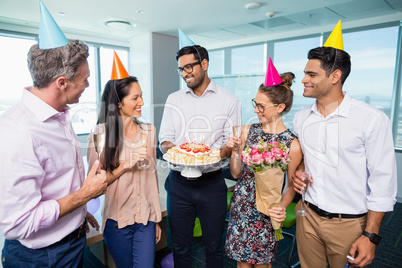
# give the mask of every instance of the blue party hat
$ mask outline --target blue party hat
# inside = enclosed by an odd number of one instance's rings
[[[193,46],[195,45],[193,41],[179,28],[178,27],[179,41],[179,45],[180,49],[187,46]]]
[[[40,16],[39,35],[39,49],[49,49],[63,46],[68,44],[69,42],[57,24],[44,4],[40,0],[40,12],[41,18]]]

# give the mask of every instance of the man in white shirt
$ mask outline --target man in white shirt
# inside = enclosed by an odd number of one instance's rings
[[[319,267],[343,267],[349,262],[358,267],[363,267],[371,263],[375,255],[375,245],[379,243],[380,238],[378,235],[381,223],[386,212],[392,211],[396,200],[397,178],[394,148],[390,120],[384,113],[367,104],[351,98],[343,89],[343,85],[351,70],[350,55],[341,49],[330,47],[319,47],[309,51],[303,80],[305,97],[316,98],[316,103],[300,111],[294,117],[294,130],[300,141],[304,155],[304,163],[311,176],[306,195],[305,208],[310,216],[297,216],[297,225],[296,230],[299,256],[302,267],[312,268]],[[295,191],[300,192],[306,185],[302,180],[301,175],[298,171],[294,178]],[[301,209],[301,200],[295,209]],[[355,260],[348,260],[347,255],[351,256]]]
[[[208,77],[207,72],[209,61],[207,50],[201,46],[195,45],[184,47],[177,52],[178,72],[189,87],[172,93],[166,102],[159,135],[162,153],[166,153],[168,149],[185,143],[187,136],[194,141],[203,137],[204,143],[215,149],[220,149],[221,158],[229,158],[231,149],[226,144],[231,134],[233,123],[238,121],[238,101],[235,95],[226,89],[218,86]],[[191,268],[190,255],[194,223],[197,215],[200,220],[204,242],[206,246],[206,267],[223,267],[223,247],[222,238],[225,222],[227,189],[220,165],[202,167],[202,177],[189,179],[180,175],[181,166],[173,166],[165,184],[168,195],[167,203],[169,224],[171,231],[175,267]]]

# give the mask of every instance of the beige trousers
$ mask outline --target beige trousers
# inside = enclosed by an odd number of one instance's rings
[[[305,206],[305,210],[309,212],[311,216],[301,216],[297,215],[296,222],[296,232],[297,246],[300,263],[302,268],[327,268],[329,263],[331,268],[341,268],[348,263],[347,256],[352,245],[361,235],[365,227],[367,216],[354,219],[347,219],[337,218],[329,219],[319,216],[313,211],[309,207]],[[296,211],[301,209],[301,199],[295,207]]]

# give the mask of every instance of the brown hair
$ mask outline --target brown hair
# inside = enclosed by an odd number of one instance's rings
[[[282,103],[286,105],[286,106],[282,113],[286,113],[289,112],[292,106],[293,100],[293,92],[290,88],[292,84],[295,77],[295,75],[291,72],[287,72],[280,75],[282,82],[281,84],[273,86],[266,86],[263,84],[259,87],[259,91],[263,93],[275,104],[280,104]]]

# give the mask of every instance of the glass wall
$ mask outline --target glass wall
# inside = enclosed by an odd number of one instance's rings
[[[303,97],[304,86],[301,82],[304,76],[304,70],[307,60],[307,53],[312,48],[320,46],[320,36],[294,40],[287,40],[274,43],[274,54],[273,58],[274,64],[279,73],[291,72],[296,76],[291,87],[294,94],[292,109],[287,114],[283,115],[283,122],[288,128],[292,129],[293,123],[293,118],[296,113],[303,108],[313,103],[314,100]]]
[[[222,66],[226,67],[223,75],[217,72],[211,72],[210,75],[218,85],[225,87],[237,95],[242,104],[242,125],[257,122],[250,100],[254,98],[260,84],[264,81],[267,58],[271,57],[279,73],[291,71],[296,75],[292,89],[294,93],[294,103],[291,111],[283,117],[285,125],[292,130],[292,121],[295,113],[301,109],[313,103],[314,99],[310,99],[302,97],[303,87],[302,80],[304,76],[304,68],[307,61],[307,54],[310,49],[322,45],[323,36],[329,37],[330,32],[325,34],[284,40],[279,40],[239,47],[229,47],[211,51],[210,56],[211,62],[215,61],[215,55],[232,55],[222,61]],[[345,83],[343,89],[354,98],[367,103],[381,110],[390,117],[394,101],[393,96],[394,86],[400,95],[402,91],[395,86],[396,78],[401,79],[401,73],[395,74],[396,66],[402,64],[395,61],[398,51],[398,36],[401,26],[387,26],[359,29],[351,29],[343,33],[344,49],[351,55],[352,71]],[[402,147],[402,116],[394,116],[396,121],[393,125],[399,128],[393,132],[397,133],[394,138],[396,147]],[[399,113],[402,109],[396,109]]]
[[[90,85],[82,95],[78,104],[71,105],[73,114],[72,120],[73,128],[77,134],[86,134],[90,132],[92,127],[97,123],[97,112],[99,108],[99,105],[105,84],[110,80],[113,60],[113,52],[116,51],[121,61],[128,71],[128,51],[117,48],[112,48],[98,47],[93,45],[89,45],[90,55],[88,59],[91,75],[89,78]],[[99,66],[95,63],[99,62]],[[100,76],[98,71],[96,70],[100,70]]]
[[[352,66],[352,70],[344,85],[345,90],[353,97],[369,104],[383,111],[390,117],[391,113],[393,85],[394,81],[395,63],[397,47],[398,27],[390,27],[388,28],[376,29],[343,34],[344,48],[351,56]]]
[[[217,51],[213,51],[209,52],[209,57],[210,59],[208,69],[208,74],[213,76],[218,75],[223,75],[224,73],[224,51],[222,50],[215,50]]]
[[[79,103],[70,105],[71,109],[70,112],[72,125],[74,129],[77,134],[82,134],[89,133],[92,127],[96,124],[97,116],[96,85],[95,50],[94,46],[89,46],[89,55],[88,60],[90,72],[90,77],[88,77],[89,87],[85,89],[79,100]]]
[[[112,65],[114,53],[114,50],[125,67],[127,71],[129,71],[128,58],[128,51],[121,50],[114,48],[104,47],[100,47],[100,66],[101,76],[100,74],[101,80],[101,93],[103,93],[104,87],[109,80],[110,80],[112,71]]]
[[[88,43],[89,49],[89,56],[88,61],[91,74],[89,78],[89,86],[81,96],[78,104],[70,105],[71,109],[70,112],[73,128],[78,135],[83,134],[88,134],[92,126],[96,124],[97,116],[97,111],[100,95],[106,83],[110,78],[113,58],[113,50],[115,50],[124,65],[128,67],[128,48],[112,47],[104,47],[97,44]],[[3,84],[0,88],[0,114],[9,108],[20,100],[24,87],[33,85],[32,80],[27,67],[27,53],[30,47],[38,42],[32,37],[22,35],[17,37],[3,36],[0,35],[0,72],[0,78]]]
[[[24,39],[0,36],[0,80],[3,84],[0,88],[0,114],[1,114],[17,102],[21,98],[24,87],[31,86],[32,84],[32,80],[27,65],[27,54],[31,46],[38,42],[32,38],[33,39]]]
[[[235,48],[231,49],[231,74],[250,74],[262,72],[264,70],[266,61],[265,57],[266,46],[263,44],[257,45]]]
[[[235,48],[230,48],[223,50],[219,50],[221,55],[230,55],[230,57],[225,59],[220,64],[225,67],[224,75],[214,73],[210,73],[210,75],[217,84],[232,91],[233,93],[237,95],[241,103],[242,111],[242,124],[248,124],[259,121],[253,112],[254,110],[251,104],[251,99],[255,97],[256,91],[263,81],[267,63],[266,52],[266,44],[257,44],[259,45],[246,46]],[[210,54],[210,61],[212,62],[216,61],[214,57],[216,51],[212,51]]]

